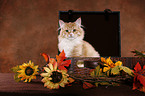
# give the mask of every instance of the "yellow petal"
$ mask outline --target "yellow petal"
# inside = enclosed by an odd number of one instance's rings
[[[26,75],[20,74],[19,73],[18,78],[25,76]]]
[[[61,87],[65,87],[65,85],[63,82],[61,83],[60,84]]]
[[[33,66],[34,68],[34,63],[33,62],[30,63],[32,68]]]
[[[48,81],[45,83],[44,82],[44,87],[50,86],[48,85],[52,82]]]
[[[24,80],[26,78],[21,78],[21,80]]]
[[[110,57],[106,59],[106,63],[109,64],[113,63],[111,59],[110,58]]]
[[[30,59],[29,62],[30,65],[32,63]]]
[[[41,81],[44,83],[45,82],[52,80],[52,78],[48,77],[44,77]]]
[[[57,62],[56,62],[52,65],[54,65],[54,71],[58,70],[57,69]]]
[[[36,68],[38,68],[38,64],[37,66],[34,66],[34,69],[40,71]]]
[[[26,78],[24,82],[27,82],[27,80]]]
[[[26,70],[18,70],[17,72],[21,73],[25,71]]]
[[[64,78],[63,82],[64,84],[68,84],[68,78]]]
[[[19,68],[21,69],[25,68],[21,65],[19,65]]]
[[[101,57],[101,61],[104,62],[105,62],[105,58]]]
[[[53,66],[50,62],[49,65],[48,65],[51,71],[52,69],[53,71]]]
[[[103,72],[105,72],[109,70],[111,68],[109,67],[104,67],[103,70]]]
[[[40,74],[42,77],[46,77],[50,75],[47,73],[42,73]]]
[[[51,71],[48,67],[44,67],[44,69],[46,72],[50,72]]]
[[[53,83],[49,81],[48,85],[47,83],[47,88],[52,89],[53,89],[53,85],[55,85]]]
[[[55,89],[59,89],[59,84],[57,82],[54,86]]]
[[[104,66],[108,66],[108,64],[104,64]]]
[[[36,76],[32,76],[32,79],[36,79]]]
[[[33,77],[30,77],[28,82],[30,82],[32,78]]]
[[[117,61],[115,64],[115,66],[121,66],[122,64],[122,62],[121,61]]]

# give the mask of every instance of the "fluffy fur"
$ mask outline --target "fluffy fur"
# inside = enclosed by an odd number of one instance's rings
[[[81,18],[79,18],[74,22],[72,22],[66,23],[61,20],[59,20],[60,30],[60,35],[58,37],[59,42],[58,44],[58,48],[61,53],[62,51],[63,50],[64,50],[67,57],[100,57],[99,53],[96,51],[95,50],[92,45],[87,42],[83,40],[84,36],[84,30],[82,28],[81,22]]]

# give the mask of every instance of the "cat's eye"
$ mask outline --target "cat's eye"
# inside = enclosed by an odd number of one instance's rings
[[[70,31],[66,30],[64,31],[68,32]]]
[[[75,30],[77,29],[73,29],[73,32],[77,31]]]

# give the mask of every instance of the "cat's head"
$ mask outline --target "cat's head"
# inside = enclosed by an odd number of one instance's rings
[[[70,40],[79,39],[83,39],[84,37],[84,30],[82,28],[81,22],[81,18],[78,18],[75,22],[71,22],[67,23],[61,20],[59,20],[59,25],[61,30],[60,31],[60,35],[58,35],[62,38],[65,38]]]

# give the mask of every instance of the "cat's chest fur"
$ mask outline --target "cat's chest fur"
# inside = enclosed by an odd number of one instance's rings
[[[76,51],[74,49],[79,46],[82,47],[82,44],[83,40],[76,39],[74,40],[69,40],[65,38],[61,39],[60,38],[58,46],[60,51],[64,50],[67,57],[68,56],[72,56],[73,51]]]

